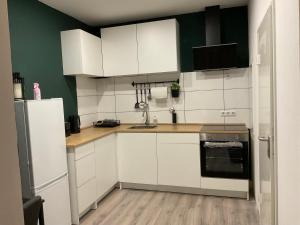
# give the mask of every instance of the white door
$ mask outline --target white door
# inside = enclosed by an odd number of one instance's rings
[[[69,190],[68,177],[67,175],[54,182],[50,185],[39,191],[34,194],[41,196],[44,201],[43,207],[44,211],[44,219],[46,225],[71,225],[70,201]]]
[[[40,188],[50,183],[67,172],[66,145],[65,141],[64,124],[63,104],[62,99],[49,99],[51,100],[31,101],[27,101],[26,103],[30,145],[31,153],[34,188]]]
[[[275,216],[274,173],[274,132],[275,127],[274,112],[275,112],[273,103],[274,101],[274,86],[273,63],[273,39],[272,8],[270,8],[264,18],[258,30],[258,53],[259,57],[258,68],[259,90],[259,142],[260,140],[259,149],[260,191],[260,220],[262,225],[275,225]]]

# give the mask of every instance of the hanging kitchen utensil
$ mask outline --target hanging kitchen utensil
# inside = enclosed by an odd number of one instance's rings
[[[138,85],[136,85],[136,99],[135,108],[138,109],[139,108],[139,104],[138,91]]]
[[[140,88],[141,100],[139,104],[140,106],[144,105],[143,96],[143,90],[142,85],[141,83]]]
[[[149,90],[148,95],[148,100],[151,100],[152,99],[151,92],[151,86],[149,82],[149,87],[148,92]]]
[[[147,103],[147,91],[146,84],[144,84],[144,91],[145,99],[145,103]]]

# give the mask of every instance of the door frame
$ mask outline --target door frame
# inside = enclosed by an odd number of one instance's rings
[[[279,224],[278,223],[278,169],[278,165],[277,142],[277,111],[276,78],[276,36],[275,15],[276,17],[275,10],[275,0],[272,0],[271,3],[266,12],[261,23],[260,24],[256,33],[257,39],[259,40],[258,32],[268,12],[271,11],[272,35],[272,56],[273,54],[272,61],[272,73],[271,77],[272,87],[272,92],[271,106],[273,110],[272,117],[273,126],[272,139],[271,144],[272,142],[271,151],[271,155],[273,158],[271,168],[272,166],[271,173],[271,181],[272,201],[271,205],[272,209],[271,215],[272,223],[275,225]],[[258,41],[257,42],[257,55],[258,53]],[[261,203],[258,205],[261,206]],[[261,202],[261,200],[258,201]],[[261,192],[260,193],[261,196]]]

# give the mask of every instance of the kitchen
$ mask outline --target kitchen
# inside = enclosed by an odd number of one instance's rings
[[[39,211],[32,212],[28,202],[23,204],[25,224],[56,224],[60,225],[79,224],[236,224],[289,224],[277,222],[286,216],[277,199],[285,192],[272,188],[277,185],[276,158],[275,136],[276,132],[276,110],[271,102],[274,98],[273,75],[275,54],[272,50],[273,36],[272,25],[273,17],[272,4],[261,14],[258,22],[254,21],[257,16],[253,10],[258,3],[254,1],[200,2],[192,0],[184,6],[179,3],[161,3],[154,6],[135,2],[137,8],[122,10],[122,4],[112,10],[110,3],[72,4],[67,1],[38,0],[8,0],[8,10],[13,78],[18,145],[18,153],[23,199],[35,199],[34,204],[39,204]],[[253,45],[256,41],[258,49],[254,51]]]

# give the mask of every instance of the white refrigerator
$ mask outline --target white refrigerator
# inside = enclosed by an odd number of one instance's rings
[[[23,198],[30,198],[37,195],[41,196],[45,200],[44,205],[44,217],[46,225],[71,225],[70,202],[67,163],[64,122],[63,99],[50,99],[38,101],[33,100],[25,101],[16,101],[15,103],[18,144],[22,189]]]

